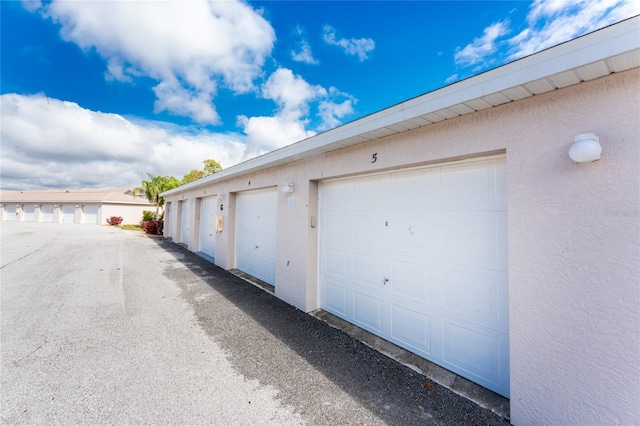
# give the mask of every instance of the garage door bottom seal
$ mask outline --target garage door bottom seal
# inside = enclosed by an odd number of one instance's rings
[[[228,272],[240,278],[257,287],[262,289],[271,294],[275,295],[275,287],[248,274],[238,269],[232,269],[228,271]]]

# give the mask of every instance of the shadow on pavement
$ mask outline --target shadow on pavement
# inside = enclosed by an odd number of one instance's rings
[[[283,403],[291,405],[311,424],[369,424],[382,422],[397,425],[428,424],[461,425],[508,425],[509,421],[429,380],[422,375],[372,349],[342,332],[282,301],[269,293],[250,284],[178,245],[162,238],[153,238],[155,242],[177,260],[166,266],[164,273],[182,288],[185,300],[193,307],[198,320],[203,329],[227,354],[234,367],[248,379],[257,379],[261,384],[274,387]],[[347,401],[346,393],[352,401]]]

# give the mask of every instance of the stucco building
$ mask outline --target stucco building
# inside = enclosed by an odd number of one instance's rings
[[[41,190],[10,191],[6,190],[0,191],[0,220],[7,221],[82,224],[107,224],[106,220],[112,216],[122,216],[124,224],[138,224],[142,219],[142,210],[156,210],[143,196],[133,196],[131,189],[121,188],[97,189],[81,189],[61,190],[57,189]]]
[[[272,285],[275,296],[307,312],[322,309],[390,341],[509,399],[513,424],[638,424],[640,417],[640,20],[636,17],[424,95],[166,192],[165,236],[207,256],[225,270],[236,269]]]

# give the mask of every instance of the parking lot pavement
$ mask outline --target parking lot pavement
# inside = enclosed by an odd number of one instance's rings
[[[53,224],[2,223],[0,267],[1,297],[1,422],[8,424],[273,424],[347,425],[368,424],[507,425],[508,421],[434,383],[419,374],[180,247],[161,238],[151,238],[109,227]]]

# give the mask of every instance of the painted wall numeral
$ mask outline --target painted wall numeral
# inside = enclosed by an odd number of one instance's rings
[[[373,153],[372,156],[372,158],[371,163],[375,163],[377,160],[377,153]]]

